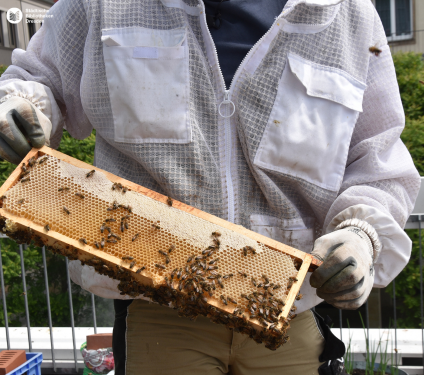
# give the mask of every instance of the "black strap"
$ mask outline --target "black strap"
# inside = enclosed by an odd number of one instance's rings
[[[330,361],[342,358],[345,354],[346,351],[345,344],[332,333],[329,327],[321,316],[314,311],[313,312],[326,342],[325,345],[324,350],[319,357],[320,362]]]

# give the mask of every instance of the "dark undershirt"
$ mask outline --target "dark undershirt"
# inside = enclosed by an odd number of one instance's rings
[[[206,8],[206,14],[214,17],[218,5],[221,16],[220,27],[217,29],[212,26],[208,26],[216,46],[219,61],[226,85],[228,90],[232,79],[237,69],[246,55],[253,46],[271,27],[276,17],[280,15],[287,1],[288,0],[226,0],[220,3],[221,0],[203,0]]]

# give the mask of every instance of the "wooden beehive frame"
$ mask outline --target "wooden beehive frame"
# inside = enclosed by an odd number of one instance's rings
[[[286,299],[284,308],[280,317],[287,318],[306,275],[308,271],[312,271],[322,263],[309,254],[303,252],[256,233],[240,226],[229,222],[180,202],[174,200],[173,207],[222,227],[233,231],[252,239],[302,262],[297,275],[297,280],[293,284]],[[88,245],[84,245],[78,241],[53,231],[46,232],[43,226],[0,208],[0,216],[15,223],[18,229],[26,230],[30,228],[33,233],[40,238],[45,245],[51,247],[55,246],[78,249],[78,259],[83,261],[97,257],[110,264],[118,264],[131,273],[133,278],[141,284],[152,285],[152,280],[140,274],[136,274],[134,270],[130,269],[128,264],[123,264],[120,259]],[[85,169],[94,169],[100,171],[113,183],[120,183],[132,190],[155,200],[166,204],[168,197],[123,179],[105,171],[85,163],[47,147],[39,149],[32,149],[22,162],[27,163],[29,159],[33,157],[38,158],[45,155],[49,155],[77,167]],[[0,196],[2,196],[19,181],[19,177],[21,173],[21,168],[17,167],[0,189]],[[223,311],[232,314],[232,309],[224,304],[216,298],[211,298],[208,303]],[[250,323],[260,331],[264,328],[254,320]]]

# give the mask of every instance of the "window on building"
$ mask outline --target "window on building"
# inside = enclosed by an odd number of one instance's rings
[[[7,22],[8,26],[9,42],[9,47],[11,48],[15,48],[17,47],[16,28],[16,24],[11,24],[13,23]]]
[[[389,41],[394,41],[410,39],[413,37],[412,24],[412,0],[375,0],[375,5],[378,13],[382,21],[387,37]]]
[[[33,19],[27,18],[28,31],[29,35],[29,39],[33,38],[32,37],[36,32],[36,24],[35,24]]]
[[[2,13],[5,13],[2,11],[0,11],[0,46],[5,46],[4,41],[3,31],[2,16],[1,18]]]

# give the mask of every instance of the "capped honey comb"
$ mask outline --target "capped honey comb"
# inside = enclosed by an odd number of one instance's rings
[[[307,254],[159,194],[43,146],[30,152],[1,188],[0,228],[10,237],[21,243],[28,243],[32,240],[39,245],[46,245],[50,250],[93,267],[101,274],[120,280],[119,291],[134,298],[140,294],[161,304],[171,304],[180,315],[194,320],[199,314],[238,332],[247,334],[256,341],[265,343],[266,347],[274,350],[286,342],[290,320],[295,316],[294,302],[307,271],[318,267],[319,261]]]

